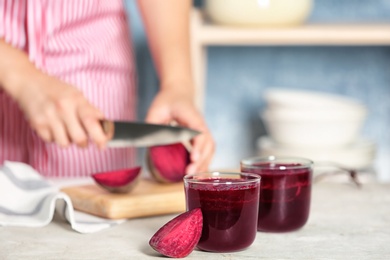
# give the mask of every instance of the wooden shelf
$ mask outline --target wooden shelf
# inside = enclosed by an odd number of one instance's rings
[[[273,29],[249,29],[231,28],[213,25],[203,25],[200,29],[198,39],[202,44],[213,45],[302,45],[390,45],[390,25],[324,25],[320,24],[316,25],[312,24],[298,27]]]
[[[267,28],[258,28],[236,27],[223,26],[209,23],[203,14],[199,9],[194,9],[191,18],[191,36],[193,68],[193,73],[196,86],[196,102],[201,110],[203,107],[205,87],[204,86],[206,67],[207,46],[217,45],[242,46],[248,45],[267,46],[290,46],[299,45],[322,46],[385,46],[390,45],[390,24],[309,24],[293,27]]]

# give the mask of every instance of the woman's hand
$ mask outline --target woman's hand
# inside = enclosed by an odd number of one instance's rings
[[[163,124],[168,124],[174,121],[183,126],[191,128],[199,131],[202,133],[193,139],[193,145],[191,153],[191,162],[187,169],[187,174],[199,172],[207,171],[215,150],[215,145],[211,134],[207,127],[205,122],[202,116],[196,108],[192,100],[192,96],[183,92],[162,88],[155,98],[147,114],[146,121],[150,123]]]
[[[0,39],[0,82],[0,87],[17,102],[19,106],[24,113],[31,126],[44,141],[49,142],[55,142],[62,146],[68,146],[71,142],[81,146],[86,146],[89,139],[101,147],[105,145],[107,137],[105,135],[99,121],[103,116],[101,112],[87,101],[81,92],[74,87],[44,73],[39,70],[30,62],[26,53],[6,43],[4,40]]]
[[[181,125],[201,131],[203,133],[194,138],[191,154],[191,163],[187,168],[187,173],[193,173],[197,171],[206,171],[214,153],[214,142],[212,137],[201,114],[196,110],[193,100],[194,90],[190,59],[190,41],[189,37],[190,33],[190,11],[192,7],[192,1],[188,0],[169,0],[164,1],[144,0],[138,0],[138,4],[143,20],[150,48],[161,85],[160,90],[149,110],[146,120],[152,123],[168,123],[175,121]]]
[[[34,72],[28,83],[21,87],[14,97],[17,102],[24,113],[31,126],[42,139],[47,142],[54,142],[61,146],[65,147],[72,143],[76,144],[81,147],[87,146],[89,139],[100,147],[104,147],[107,138],[104,133],[100,124],[99,120],[103,119],[103,114],[86,100],[82,93],[74,87],[59,80],[39,72]]]

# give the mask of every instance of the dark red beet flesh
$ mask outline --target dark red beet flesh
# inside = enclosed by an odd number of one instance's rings
[[[157,181],[164,182],[177,182],[182,181],[185,174],[186,167],[190,164],[190,154],[187,150],[184,145],[179,143],[167,145],[150,147],[148,154],[148,166],[150,171],[152,175]]]
[[[202,213],[200,208],[196,208],[186,212],[176,217],[167,223],[156,232],[150,240],[149,243],[152,248],[158,252],[166,256],[177,258],[182,258],[187,256],[193,251],[197,244],[200,238],[202,232],[203,224],[203,220]]]
[[[134,167],[136,168],[117,170],[108,172],[104,172],[92,174],[92,176],[97,184],[98,184],[103,188],[111,192],[118,193],[123,193],[130,192],[135,186],[139,178],[140,174],[141,167]]]

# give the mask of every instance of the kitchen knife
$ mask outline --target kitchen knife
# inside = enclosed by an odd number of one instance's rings
[[[104,120],[101,122],[104,131],[109,138],[107,145],[109,147],[145,147],[159,145],[164,145],[168,144],[188,141],[200,133],[192,129],[184,127],[166,125],[142,123],[140,122],[114,121]]]

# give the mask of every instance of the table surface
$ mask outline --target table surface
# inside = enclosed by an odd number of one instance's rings
[[[222,254],[194,251],[186,258],[191,259],[206,258],[211,260],[216,259],[390,259],[390,184],[367,183],[360,189],[350,184],[344,183],[316,183],[313,188],[313,197],[310,218],[305,227],[298,231],[287,233],[257,233],[257,238],[251,247],[246,250],[239,252]],[[171,219],[174,215],[163,216],[129,220],[121,225],[93,234],[79,234],[72,230],[67,222],[56,216],[50,224],[42,228],[28,228],[0,227],[0,259],[157,259],[162,257],[148,246],[148,242],[152,235],[164,224]]]

